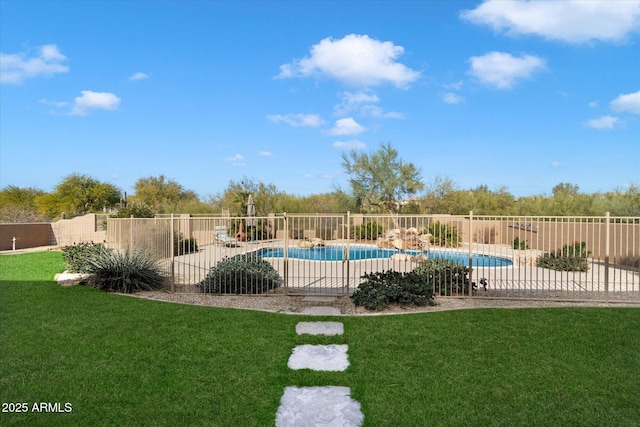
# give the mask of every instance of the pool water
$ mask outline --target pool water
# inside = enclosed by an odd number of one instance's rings
[[[464,252],[438,251],[430,250],[425,252],[417,251],[403,251],[373,247],[359,246],[351,246],[349,249],[349,260],[380,259],[390,258],[393,254],[404,253],[412,255],[423,253],[432,259],[447,259],[463,265],[468,266],[469,262],[469,254]],[[287,254],[289,258],[319,261],[342,261],[346,247],[342,246],[324,246],[326,247],[306,248],[301,248],[293,247],[289,248]],[[472,254],[472,266],[477,267],[497,267],[512,266],[512,261],[508,259],[492,256],[477,254]],[[269,258],[284,258],[284,248],[263,248],[257,251],[258,256]]]

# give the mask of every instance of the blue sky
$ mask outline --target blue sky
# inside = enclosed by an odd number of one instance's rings
[[[132,193],[132,185],[141,177],[165,175],[205,198],[246,176],[299,196],[349,188],[340,160],[344,150],[374,151],[389,141],[404,160],[415,163],[428,186],[436,177],[448,177],[465,190],[483,184],[494,190],[503,187],[516,196],[547,194],[560,182],[576,183],[583,192],[609,191],[640,183],[640,1],[379,1],[373,2],[297,1],[47,1],[3,0],[0,4],[0,187],[11,185],[52,190],[65,174],[83,173]]]

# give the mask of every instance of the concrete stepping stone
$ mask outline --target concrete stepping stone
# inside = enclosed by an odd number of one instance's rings
[[[339,322],[299,322],[296,326],[296,333],[299,335],[307,334],[314,335],[324,335],[326,336],[343,335],[344,331],[343,323]]]
[[[337,386],[315,387],[299,387],[291,386],[285,388],[276,416],[276,427],[303,427],[312,426],[350,427],[362,426],[364,419],[359,403],[350,397],[350,388]]]
[[[347,353],[348,349],[348,345],[343,345],[301,345],[294,348],[288,362],[288,367],[295,370],[306,369],[310,369],[318,371],[345,371],[349,365]]]
[[[300,314],[306,315],[329,316],[336,316],[341,314],[340,309],[333,307],[324,307],[318,306],[320,307],[310,307],[303,310]]]

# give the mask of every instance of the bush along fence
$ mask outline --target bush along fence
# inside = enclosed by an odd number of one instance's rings
[[[186,215],[150,219],[124,218],[109,218],[107,225],[107,246],[118,252],[129,250],[142,251],[157,259],[168,290],[174,292],[202,292],[217,294],[351,295],[361,286],[370,288],[376,283],[384,284],[385,293],[403,295],[403,289],[423,281],[436,296],[461,297],[547,299],[579,301],[640,302],[640,217],[564,217],[476,216],[471,212],[464,216],[442,215],[368,215],[347,213],[343,215],[275,214],[262,217],[193,217]]]

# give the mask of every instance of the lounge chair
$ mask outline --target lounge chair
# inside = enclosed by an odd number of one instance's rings
[[[227,230],[226,226],[214,226],[214,234],[215,242],[227,246],[236,246],[237,242],[236,238],[229,236]]]

